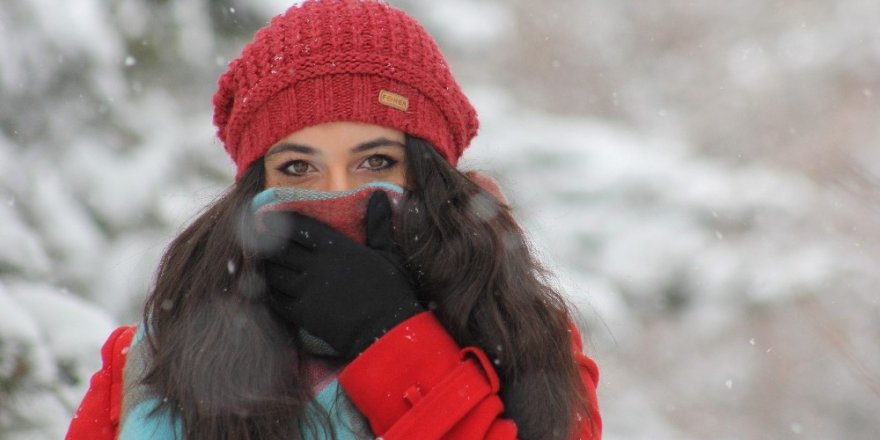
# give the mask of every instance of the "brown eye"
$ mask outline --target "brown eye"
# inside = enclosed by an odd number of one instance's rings
[[[374,171],[381,170],[388,168],[394,165],[397,162],[387,156],[381,155],[373,155],[366,159],[364,163],[366,168]]]
[[[299,176],[303,175],[309,172],[312,166],[307,162],[302,160],[295,160],[286,163],[282,166],[281,171],[288,175]]]

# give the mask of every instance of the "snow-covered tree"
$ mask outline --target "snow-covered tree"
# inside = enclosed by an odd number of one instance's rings
[[[495,174],[560,285],[579,308],[591,339],[587,349],[601,365],[600,395],[609,439],[761,438],[875,438],[880,426],[873,416],[880,396],[878,272],[878,113],[880,33],[877,1],[849,0],[836,2],[738,1],[712,5],[687,1],[657,3],[466,0],[425,2],[391,1],[414,13],[435,34],[481,114],[482,130],[463,164]],[[232,180],[232,165],[213,136],[210,101],[218,75],[256,28],[289,5],[289,0],[74,1],[6,0],[0,8],[0,298],[0,439],[60,439],[100,360],[98,349],[114,325],[135,322],[161,252],[174,234]]]

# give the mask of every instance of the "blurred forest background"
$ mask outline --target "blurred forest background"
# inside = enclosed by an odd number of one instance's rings
[[[764,0],[625,2],[610,0],[391,0],[421,20],[440,43],[456,75],[480,112],[483,127],[463,164],[496,175],[562,288],[579,308],[590,339],[585,350],[601,364],[600,398],[608,439],[880,439],[880,46],[880,1]],[[0,439],[60,439],[100,360],[98,348],[114,326],[136,321],[161,251],[178,230],[232,181],[232,165],[213,136],[210,101],[218,76],[259,26],[290,5],[287,0],[3,0],[0,10],[0,302]]]

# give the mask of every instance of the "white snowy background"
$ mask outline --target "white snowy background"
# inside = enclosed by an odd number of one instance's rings
[[[463,164],[496,175],[563,289],[580,309],[589,337],[585,350],[601,364],[599,393],[608,439],[880,439],[880,104],[880,1],[763,0],[636,2],[609,0],[457,0],[391,1],[420,18],[441,43],[459,80],[480,111],[483,128]],[[114,326],[136,320],[161,251],[177,231],[231,182],[232,166],[212,132],[210,101],[217,77],[257,27],[290,4],[283,0],[3,0],[0,4],[0,439],[60,439],[100,360],[99,347]]]

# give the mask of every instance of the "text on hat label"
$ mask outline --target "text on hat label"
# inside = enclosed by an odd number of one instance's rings
[[[383,105],[397,109],[403,111],[407,111],[409,106],[409,100],[405,96],[392,92],[382,89],[379,94],[379,103]]]

